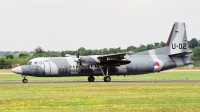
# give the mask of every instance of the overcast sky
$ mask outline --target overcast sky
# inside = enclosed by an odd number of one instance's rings
[[[186,23],[188,41],[194,38],[200,39],[200,0],[0,0],[0,51],[33,51],[38,46],[42,47],[45,50],[57,51],[66,50],[76,50],[81,47],[88,49],[92,49],[115,48],[120,47],[123,49],[131,45],[138,46],[141,44],[148,44],[156,42],[167,41],[173,23],[177,21]]]

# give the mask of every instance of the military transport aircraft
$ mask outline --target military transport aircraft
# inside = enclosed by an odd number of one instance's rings
[[[189,54],[187,37],[185,23],[179,22],[175,22],[173,26],[167,42],[165,47],[150,50],[136,53],[130,53],[132,52],[115,54],[105,55],[101,55],[79,56],[79,53],[75,56],[66,55],[65,57],[43,57],[31,59],[26,65],[19,66],[12,69],[12,72],[20,74],[24,77],[22,81],[23,83],[27,83],[28,81],[25,76],[49,77],[72,76],[88,76],[88,81],[92,83],[95,79],[94,76],[98,76],[103,75],[105,82],[111,82],[111,75],[136,75],[149,73],[158,72],[178,67],[179,66],[187,65],[193,63],[188,54]]]

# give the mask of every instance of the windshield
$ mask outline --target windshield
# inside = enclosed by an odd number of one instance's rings
[[[27,65],[31,65],[32,63],[30,60],[27,64]]]

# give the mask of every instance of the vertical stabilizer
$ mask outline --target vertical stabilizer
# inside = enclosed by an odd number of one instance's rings
[[[169,46],[169,55],[183,54],[188,53],[188,44],[186,30],[185,23],[181,22],[175,22],[173,26],[167,42],[166,45],[167,46]]]

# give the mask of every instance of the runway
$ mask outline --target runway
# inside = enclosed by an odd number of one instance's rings
[[[83,81],[30,81],[27,83],[23,83],[20,81],[4,81],[0,82],[0,84],[49,84],[64,83],[109,83],[107,84],[112,83],[200,83],[200,80],[194,80],[184,79],[182,80],[114,80],[110,82],[105,82],[101,80],[97,80],[93,82]]]

